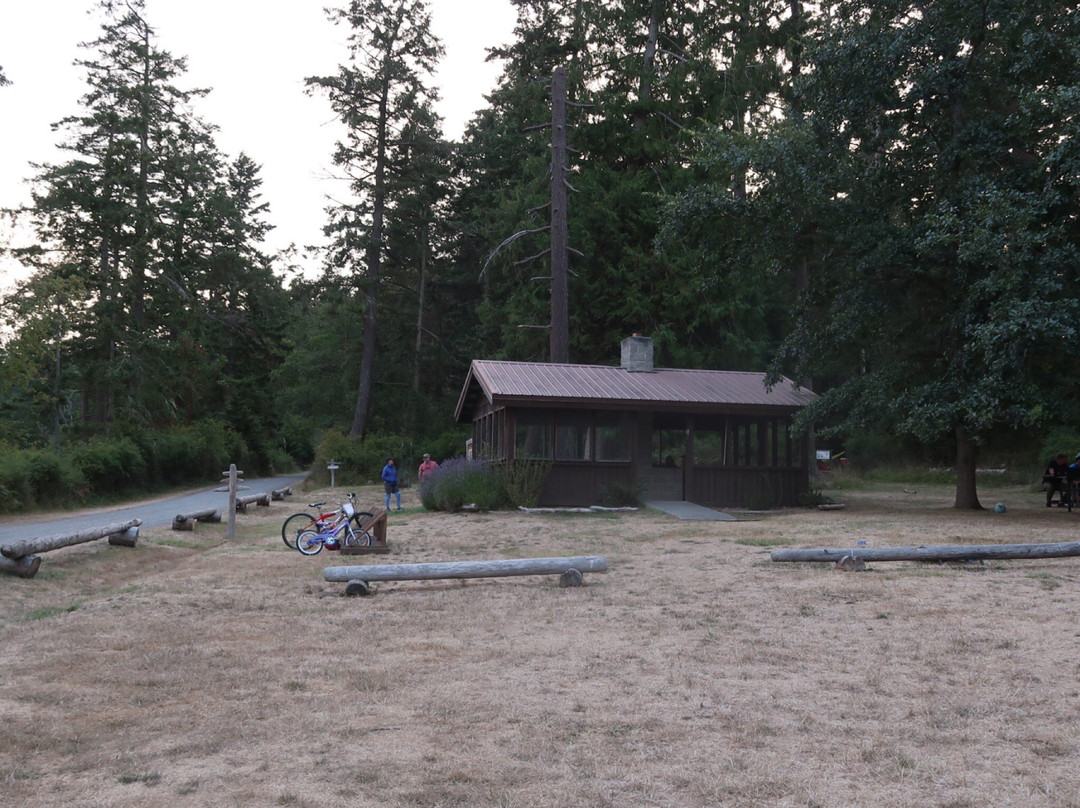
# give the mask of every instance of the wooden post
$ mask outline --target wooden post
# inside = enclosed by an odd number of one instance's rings
[[[244,472],[237,469],[235,464],[230,464],[230,469],[226,472],[222,472],[228,476],[221,481],[228,484],[229,499],[226,538],[231,540],[235,534],[235,528],[237,503],[238,477],[243,475]]]
[[[563,557],[482,561],[332,567],[324,568],[324,579],[329,582],[416,580],[455,579],[555,574],[560,575],[574,569],[581,573],[602,573],[607,571],[607,559],[602,556],[579,556],[575,557]]]

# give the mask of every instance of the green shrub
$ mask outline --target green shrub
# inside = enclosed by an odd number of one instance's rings
[[[505,501],[512,507],[535,507],[538,503],[551,468],[551,461],[538,461],[511,459],[495,466],[495,473],[504,494]]]
[[[467,505],[482,510],[496,510],[505,504],[503,489],[492,467],[485,463],[464,458],[454,458],[445,462],[427,477],[420,486],[420,498],[423,505],[430,510],[457,512]]]
[[[833,503],[832,498],[824,494],[820,489],[799,493],[796,500],[801,507],[810,508],[815,508],[819,505]]]
[[[147,467],[146,460],[134,441],[129,438],[110,439],[104,438],[95,438],[76,449],[72,455],[73,464],[92,491],[96,494],[115,494],[140,483],[145,483]]]
[[[33,449],[19,449],[5,445],[0,447],[0,511],[13,512],[62,501],[78,488],[77,481],[61,459],[51,452]]]
[[[330,475],[327,466],[332,459],[339,467],[335,472],[335,482],[339,485],[362,485],[366,483],[379,481],[381,472],[387,457],[395,457],[399,470],[399,476],[403,484],[408,484],[408,469],[412,467],[411,444],[399,435],[372,435],[364,439],[347,436],[339,430],[332,429],[325,432],[317,448],[310,479],[321,484],[329,484]]]
[[[639,483],[616,483],[600,490],[600,505],[607,507],[636,507],[640,505],[643,485]]]

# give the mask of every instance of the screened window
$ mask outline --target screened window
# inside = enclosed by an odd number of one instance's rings
[[[535,411],[521,410],[516,415],[515,457],[519,459],[531,459],[550,460],[552,455],[554,431],[551,413]]]
[[[580,414],[560,413],[556,420],[556,445],[555,460],[591,460],[591,418],[586,414]]]
[[[596,418],[595,432],[596,460],[602,462],[611,462],[628,461],[630,457],[629,444],[621,417],[615,414],[598,414]]]
[[[721,430],[696,430],[694,434],[694,465],[704,467],[719,467],[725,465],[725,433]]]
[[[652,442],[652,461],[654,466],[671,467],[682,467],[686,448],[686,435],[684,429],[658,429],[653,431]]]

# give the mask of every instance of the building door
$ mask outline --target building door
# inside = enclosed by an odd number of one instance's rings
[[[688,459],[687,440],[687,429],[681,418],[676,419],[671,416],[661,416],[657,415],[652,425],[650,439],[651,448],[647,467],[639,469],[641,479],[644,484],[643,496],[647,499],[681,501],[685,499],[686,485],[686,464]]]

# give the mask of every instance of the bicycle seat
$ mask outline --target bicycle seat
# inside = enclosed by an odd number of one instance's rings
[[[324,502],[309,503],[309,507],[316,508],[320,508],[325,504],[325,500]]]

